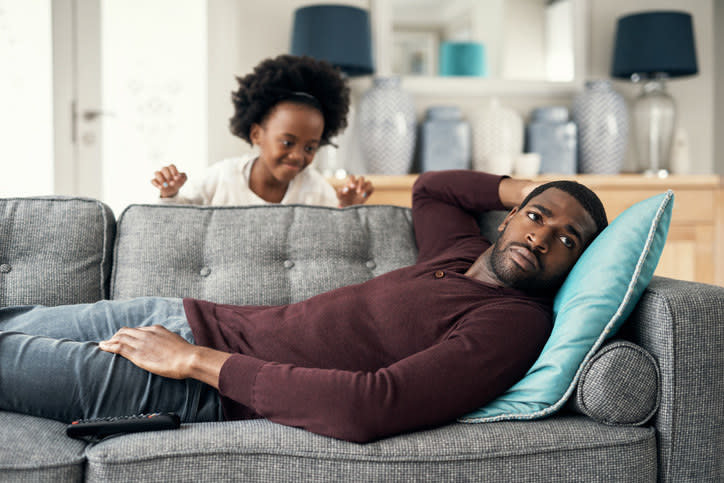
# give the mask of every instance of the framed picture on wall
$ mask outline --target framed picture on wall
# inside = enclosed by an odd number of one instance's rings
[[[393,30],[393,72],[400,75],[436,75],[438,62],[438,45],[439,41],[437,33],[433,31],[415,30]]]

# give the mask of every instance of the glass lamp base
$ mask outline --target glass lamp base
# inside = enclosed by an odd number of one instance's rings
[[[669,173],[670,155],[676,115],[675,102],[665,89],[664,78],[657,77],[645,81],[642,92],[635,100],[633,108],[633,115],[636,145],[640,171],[646,174],[665,178]]]

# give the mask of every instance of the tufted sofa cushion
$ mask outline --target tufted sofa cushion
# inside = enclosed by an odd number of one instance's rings
[[[109,207],[98,201],[85,198],[53,196],[48,197],[12,198],[0,199],[0,307],[5,306],[33,304],[54,305],[89,302],[94,302],[107,297],[108,284],[112,260],[112,245],[115,229],[115,219]]]
[[[410,209],[390,206],[357,206],[340,210],[331,208],[287,206],[222,207],[131,205],[120,215],[118,223],[110,298],[116,299],[150,295],[199,298],[222,303],[271,305],[295,302],[337,287],[362,282],[380,274],[415,263],[416,251]],[[387,230],[386,226],[401,226],[405,229]]]

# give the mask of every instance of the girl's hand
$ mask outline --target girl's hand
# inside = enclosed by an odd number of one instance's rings
[[[362,176],[356,177],[350,174],[350,176],[343,186],[337,189],[337,196],[341,207],[349,206],[357,204],[362,204],[366,202],[374,190],[373,184]]]
[[[152,185],[156,187],[160,190],[160,196],[163,198],[175,196],[187,180],[187,175],[183,172],[179,172],[174,164],[167,165],[154,173],[154,177],[151,181]]]

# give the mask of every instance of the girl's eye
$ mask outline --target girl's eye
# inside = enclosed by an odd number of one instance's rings
[[[287,140],[282,140],[281,143],[283,146],[288,147],[292,146],[292,142]]]
[[[315,146],[307,146],[305,149],[306,152],[310,154],[312,154],[316,152],[317,151],[317,147]]]

